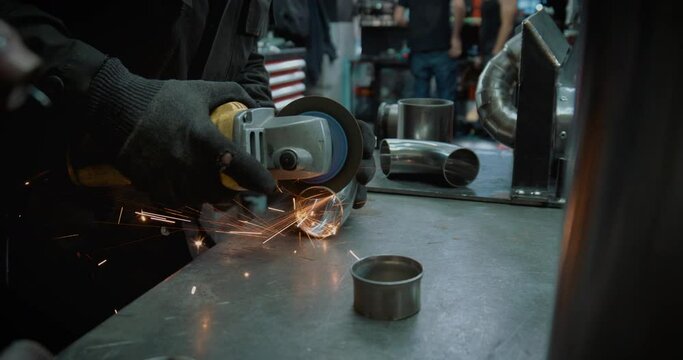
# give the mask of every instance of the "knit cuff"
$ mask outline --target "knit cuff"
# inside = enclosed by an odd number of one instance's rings
[[[106,60],[91,82],[88,94],[87,110],[88,118],[95,131],[106,135],[112,146],[117,150],[121,148],[126,140],[134,130],[139,121],[141,116],[162,86],[162,81],[146,79],[130,73],[124,65],[116,58]]]

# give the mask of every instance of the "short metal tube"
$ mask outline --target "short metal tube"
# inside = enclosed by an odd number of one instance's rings
[[[410,98],[398,100],[398,113],[397,138],[435,141],[450,142],[453,136],[453,122],[454,108],[453,101],[443,99],[423,98]]]
[[[456,187],[468,185],[477,177],[480,165],[477,155],[471,150],[452,144],[430,141],[423,141],[403,139],[384,139],[380,146],[380,166],[383,173],[387,176],[402,174],[412,174],[435,175],[442,177],[450,186]]]
[[[383,101],[378,108],[376,133],[380,139],[389,138],[397,138],[398,116],[398,104],[390,104]]]
[[[357,193],[358,189],[358,183],[356,179],[353,179],[350,183],[336,194],[343,206],[343,212],[341,226],[345,223],[349,216],[353,207]]]
[[[297,227],[310,236],[318,238],[325,238],[336,234],[338,229],[345,223],[349,216],[354,204],[358,189],[358,183],[354,178],[351,182],[336,194],[328,188],[319,186],[310,187],[299,194],[295,203],[295,215],[298,222]]]
[[[420,286],[423,270],[421,263],[407,257],[390,255],[368,257],[360,260],[353,265],[351,270],[354,284],[354,309],[360,314],[372,319],[381,320],[399,320],[416,314],[420,309]]]

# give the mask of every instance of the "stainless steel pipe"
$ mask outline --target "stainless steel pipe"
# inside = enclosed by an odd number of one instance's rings
[[[471,150],[455,145],[441,142],[400,139],[384,139],[380,146],[380,165],[383,173],[387,176],[398,174],[409,174],[440,175],[452,187],[465,186],[472,182],[478,174],[480,165],[477,155]]]
[[[368,257],[360,260],[353,265],[351,270],[354,284],[354,309],[359,313],[367,317],[378,320],[399,320],[416,314],[420,309],[420,286],[423,270],[421,263],[407,257],[390,255]]]
[[[296,204],[296,215],[299,229],[309,235],[318,238],[324,238],[336,234],[338,229],[341,228],[348,218],[353,207],[357,193],[359,184],[355,178],[350,183],[336,194],[328,188],[320,186],[311,187],[305,190],[299,195]],[[319,200],[323,200],[320,206],[310,206],[311,201],[315,203]],[[299,212],[299,208],[303,209],[303,212]]]
[[[398,100],[398,113],[397,138],[435,141],[450,142],[453,136],[453,124],[454,108],[453,101],[443,99],[421,98],[410,98]]]
[[[397,138],[398,116],[398,104],[390,104],[383,101],[378,108],[377,119],[377,134],[380,139],[389,138]]]
[[[517,109],[514,103],[514,92],[518,84],[522,39],[521,33],[511,38],[505,45],[502,51],[491,59],[482,72],[479,78],[476,94],[476,102],[481,124],[493,138],[510,147],[514,147],[517,116]]]

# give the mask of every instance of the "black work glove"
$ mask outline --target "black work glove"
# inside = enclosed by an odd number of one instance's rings
[[[358,171],[356,175],[356,179],[359,183],[356,196],[354,202],[353,208],[356,209],[362,208],[365,204],[367,199],[367,190],[365,185],[374,177],[376,170],[376,165],[374,160],[373,153],[375,146],[376,138],[374,134],[372,126],[365,122],[358,119],[358,123],[362,133],[363,139],[363,157]]]
[[[41,62],[37,55],[27,48],[24,44],[20,36],[15,29],[0,19],[0,112],[7,110],[10,111],[15,110],[21,106],[28,97],[29,93],[28,89],[30,77],[37,72]]]
[[[267,170],[251,156],[235,146],[219,132],[210,119],[210,112],[218,106],[230,101],[238,101],[252,108],[255,103],[239,85],[233,82],[188,81],[168,80],[149,80],[130,73],[119,60],[112,58],[107,60],[92,81],[89,92],[88,111],[95,134],[109,141],[107,145],[116,152],[115,166],[130,179],[135,187],[150,194],[153,200],[170,205],[196,205],[206,202],[213,203],[230,201],[235,193],[221,185],[219,171],[223,171],[245,188],[264,193],[271,193],[275,187],[275,181]]]

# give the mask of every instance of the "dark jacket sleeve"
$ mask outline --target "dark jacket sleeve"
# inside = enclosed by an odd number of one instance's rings
[[[241,85],[251,97],[263,107],[274,107],[272,97],[269,86],[269,76],[265,68],[264,61],[264,56],[258,53],[254,47],[243,69],[234,81]]]
[[[107,56],[91,46],[81,41],[69,37],[67,30],[60,20],[34,6],[8,0],[2,0],[0,4],[0,17],[16,28],[27,46],[43,60],[42,76],[36,83],[58,104],[68,105],[81,115],[85,113],[86,96],[91,80],[106,60]]]

